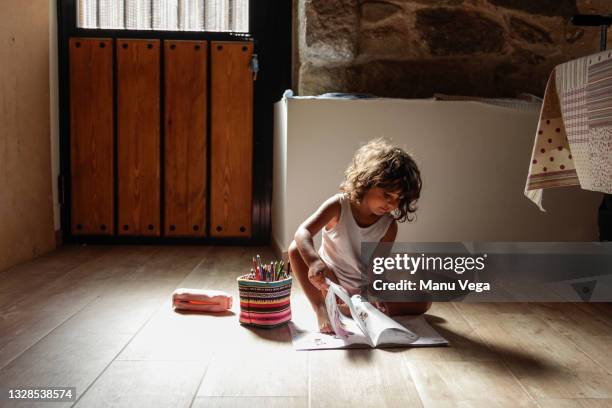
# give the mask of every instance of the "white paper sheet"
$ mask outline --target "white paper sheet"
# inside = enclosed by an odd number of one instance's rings
[[[289,327],[293,344],[295,350],[321,350],[338,349],[361,348],[371,348],[365,336],[359,332],[357,332],[345,338],[334,335],[325,334],[307,329],[298,325],[294,322],[290,322]],[[413,332],[418,334],[418,339],[410,344],[382,346],[379,348],[404,347],[421,347],[446,346],[450,343],[432,328],[423,316],[402,316],[394,319],[400,324]],[[350,331],[358,327],[353,320],[347,318],[346,329]]]

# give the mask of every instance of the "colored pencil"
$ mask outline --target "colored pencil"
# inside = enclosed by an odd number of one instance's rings
[[[286,271],[284,261],[272,261],[268,264],[262,263],[261,257],[259,254],[252,258],[252,262],[253,266],[250,270],[250,274],[248,275],[248,279],[266,282],[275,282],[290,278],[288,268]]]

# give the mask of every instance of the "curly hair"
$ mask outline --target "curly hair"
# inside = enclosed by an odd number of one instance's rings
[[[400,191],[398,208],[394,211],[393,215],[396,221],[401,222],[415,220],[409,216],[416,211],[416,204],[421,192],[422,182],[419,169],[415,162],[408,153],[382,138],[378,138],[371,141],[357,150],[350,165],[345,172],[345,180],[340,186],[340,190],[348,195],[350,200],[359,203],[367,191],[372,188],[377,187],[390,191]]]

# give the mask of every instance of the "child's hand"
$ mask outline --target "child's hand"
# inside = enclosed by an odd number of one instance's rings
[[[312,264],[309,269],[308,273],[308,277],[311,283],[318,289],[322,291],[327,291],[328,285],[325,281],[326,276],[329,276],[329,268],[324,262],[320,261]]]

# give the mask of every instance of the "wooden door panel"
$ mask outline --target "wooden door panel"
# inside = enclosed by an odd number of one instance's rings
[[[164,41],[164,92],[165,97],[164,154],[164,182],[165,236],[205,236],[206,172],[207,93],[207,43],[203,41]]]
[[[211,182],[210,191],[211,201],[211,235],[219,237],[250,237],[252,228],[252,185],[253,119],[253,79],[249,64],[253,53],[253,46],[251,42],[236,43],[220,42],[211,42]]]
[[[70,141],[71,163],[71,232],[75,235],[110,235],[114,234],[113,209],[114,196],[113,177],[113,55],[112,39],[103,39],[71,38],[69,42],[70,98]]]
[[[117,80],[118,178],[118,226],[120,234],[125,235],[159,236],[161,231],[160,220],[160,40],[117,40]]]

